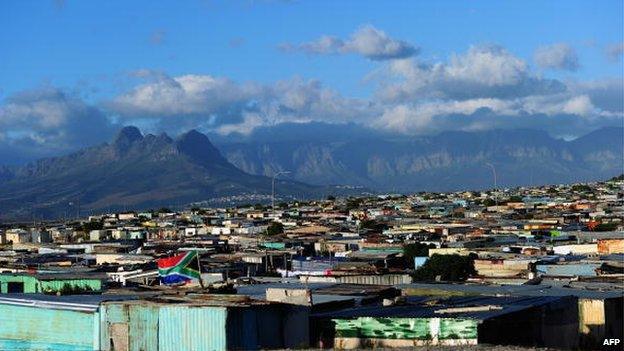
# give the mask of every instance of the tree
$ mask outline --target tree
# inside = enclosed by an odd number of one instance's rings
[[[576,184],[571,187],[572,191],[579,192],[590,192],[592,189],[588,185],[584,184]]]
[[[272,236],[276,235],[281,234],[284,232],[284,227],[282,223],[273,221],[275,222],[271,222],[267,229],[267,235]]]
[[[405,266],[410,268],[414,266],[414,257],[427,257],[429,254],[429,249],[437,247],[433,244],[413,243],[411,244],[407,244],[403,246],[403,258]]]
[[[336,197],[332,195],[328,195],[330,196],[327,196],[327,200],[330,201],[335,201],[336,199]]]
[[[413,262],[414,257],[424,257],[428,256],[430,248],[435,248],[435,244],[414,243],[410,244],[403,245],[403,257],[409,262]]]
[[[413,275],[415,281],[433,281],[439,276],[442,281],[464,281],[471,275],[475,274],[474,263],[474,256],[446,255],[441,255],[435,254],[426,261],[424,265],[417,269]]]
[[[383,223],[380,223],[375,220],[364,220],[360,222],[360,229],[367,229],[376,232],[381,232],[386,229],[387,229],[387,225]]]
[[[624,181],[624,174],[620,174],[622,175],[612,177],[612,178],[609,180],[614,182],[619,181]]]
[[[484,206],[488,207],[493,206],[497,205],[496,204],[496,201],[490,198],[488,198],[483,201]]]

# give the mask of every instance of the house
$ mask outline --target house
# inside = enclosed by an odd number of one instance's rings
[[[0,276],[0,294],[6,294],[25,293],[29,294],[38,293],[54,294],[63,292],[67,293],[72,292],[98,292],[103,290],[104,282],[107,279],[105,275],[64,274],[63,273],[43,274],[17,273],[2,273]]]
[[[620,238],[618,239],[599,239],[597,243],[598,247],[598,253],[603,254],[620,254],[624,253],[624,238]]]
[[[9,243],[18,244],[31,242],[32,238],[31,234],[27,231],[22,229],[10,229],[5,232],[6,241]]]

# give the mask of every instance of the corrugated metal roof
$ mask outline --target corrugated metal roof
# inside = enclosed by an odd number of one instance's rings
[[[535,285],[495,285],[461,284],[448,284],[442,283],[438,284],[420,283],[413,283],[409,284],[402,284],[394,286],[400,289],[407,289],[411,288],[418,289],[430,289],[462,292],[483,295],[488,295],[492,296],[497,295],[524,296],[575,296],[581,298],[588,298],[601,299],[619,297],[624,297],[624,290],[620,289],[609,291],[603,291],[578,289],[558,287],[545,284]]]
[[[102,302],[107,301],[134,300],[136,296],[126,295],[66,295],[62,296],[39,294],[8,294],[0,297],[0,304],[6,304],[46,308],[85,311],[93,311],[97,310]]]
[[[480,320],[484,320],[534,307],[540,306],[556,302],[574,299],[573,297],[486,297],[480,296],[478,297],[461,297],[448,299],[432,304],[427,303],[432,298],[417,297],[409,298],[406,305],[384,306],[376,306],[356,308],[333,312],[314,314],[315,317],[343,319],[362,317],[393,318],[466,318]],[[448,308],[471,307],[476,307],[478,306],[490,306],[501,307],[487,310],[446,313],[440,313],[440,311]]]

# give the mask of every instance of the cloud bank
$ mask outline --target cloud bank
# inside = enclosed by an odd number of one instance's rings
[[[86,102],[77,95],[56,87],[41,87],[9,96],[0,105],[0,155],[6,162],[60,153],[109,140],[114,131],[123,125],[138,125],[150,132],[165,132],[176,134],[192,128],[226,135],[230,133],[250,134],[255,128],[288,123],[322,122],[332,124],[353,123],[380,131],[406,135],[419,135],[454,130],[484,130],[498,128],[531,128],[544,130],[555,136],[574,137],[604,126],[622,126],[624,119],[624,84],[621,78],[586,81],[553,79],[534,70],[527,62],[503,47],[494,45],[474,45],[463,52],[452,54],[446,59],[426,60],[417,58],[418,49],[411,44],[389,37],[386,33],[370,26],[363,26],[346,39],[326,36],[312,42],[297,44],[286,49],[317,54],[356,54],[377,62],[377,67],[366,77],[374,92],[370,96],[355,98],[346,96],[314,79],[293,78],[267,83],[235,81],[227,77],[199,74],[169,75],[163,72],[146,69],[131,73],[139,82],[101,101]],[[533,59],[541,68],[574,71],[580,66],[574,50],[563,43],[537,48]]]

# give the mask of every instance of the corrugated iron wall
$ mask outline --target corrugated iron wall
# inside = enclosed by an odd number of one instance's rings
[[[229,308],[227,316],[227,341],[228,349],[233,350],[253,350],[257,349],[259,344],[257,322],[255,311],[245,307]]]
[[[181,351],[242,349],[247,350],[263,348],[282,348],[286,345],[299,346],[307,342],[307,333],[295,333],[285,342],[283,321],[293,312],[282,304],[217,307],[213,306],[196,306],[185,304],[162,304],[144,301],[102,302],[99,309],[91,312],[81,312],[73,310],[63,310],[40,306],[35,307],[0,304],[0,350],[10,349],[75,350],[130,351]],[[307,317],[307,313],[292,314],[292,321]]]
[[[128,334],[129,338],[129,351],[149,351],[158,349],[159,319],[159,307],[152,305],[132,304],[128,306],[129,322]]]
[[[177,306],[174,305],[170,306],[161,306],[159,313],[158,342],[158,351],[165,351],[226,350],[227,346],[226,333],[226,327],[227,309],[220,307],[207,307]]]
[[[269,305],[243,306],[228,308],[227,321],[227,350],[280,349],[285,348],[292,349],[309,347],[309,308],[295,305],[282,305],[273,304]]]
[[[412,279],[410,275],[406,274],[387,274],[383,275],[364,275],[342,276],[336,276],[336,280],[341,283],[355,284],[376,285],[389,285],[408,284],[412,283]]]
[[[99,350],[99,320],[97,312],[84,312],[68,310],[0,304],[0,349],[4,350],[13,349],[71,350]]]
[[[149,351],[158,349],[159,309],[157,305],[153,304],[121,303],[106,303],[101,306],[100,310],[101,336],[100,334],[101,345],[101,349],[105,351],[113,350],[118,351]]]

